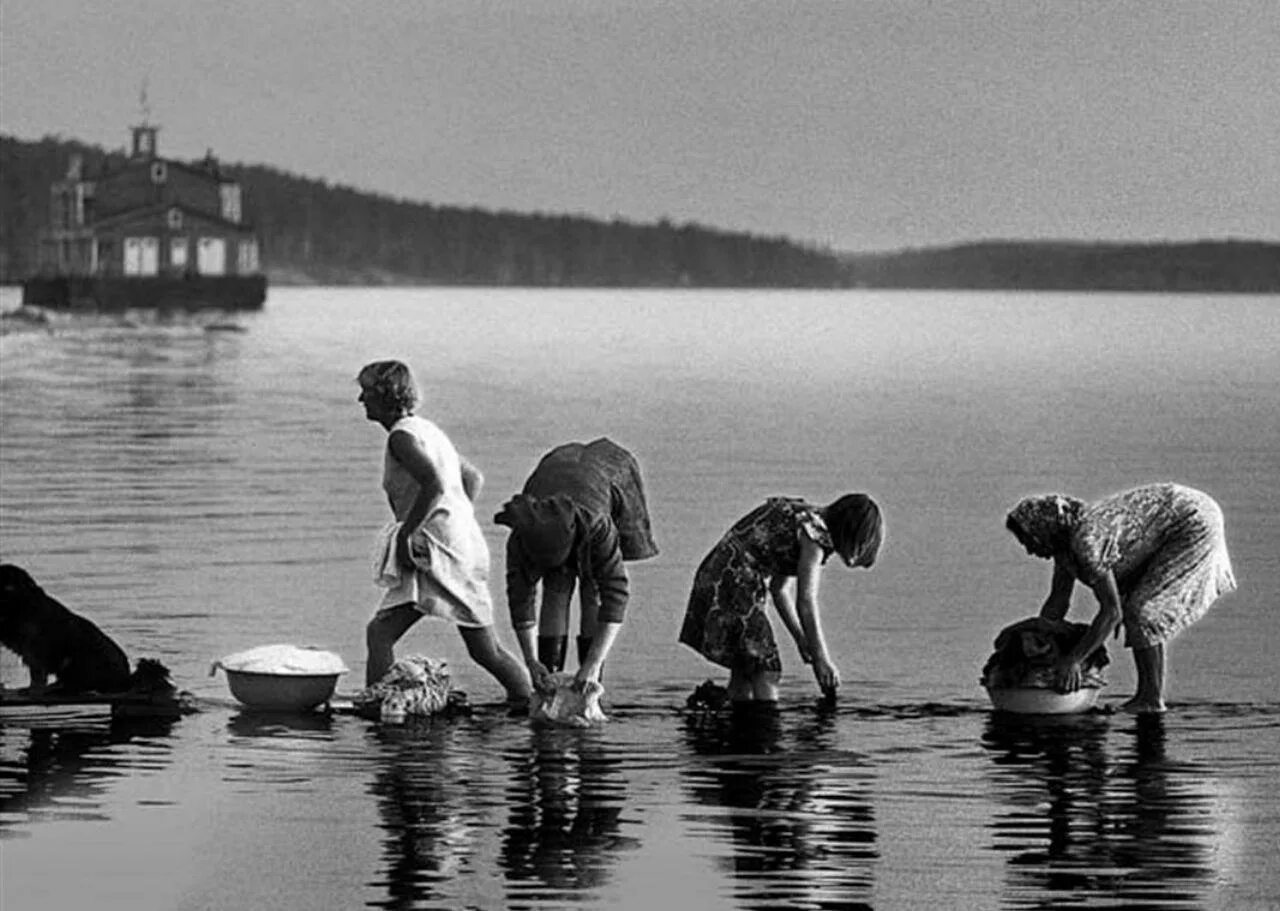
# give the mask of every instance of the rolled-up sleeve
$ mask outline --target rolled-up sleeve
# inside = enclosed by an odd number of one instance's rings
[[[608,518],[598,517],[591,523],[586,543],[588,572],[597,587],[600,603],[598,617],[601,622],[622,623],[629,599],[629,584],[619,543],[618,533],[612,521]]]
[[[513,532],[508,538],[506,549],[506,576],[507,598],[513,629],[522,629],[535,625],[537,621],[536,599],[537,587],[540,575],[525,558],[516,541],[516,536]]]

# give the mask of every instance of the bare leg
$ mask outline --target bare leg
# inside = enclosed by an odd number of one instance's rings
[[[728,689],[729,699],[734,703],[751,702],[777,702],[780,676],[777,672],[762,671],[750,674],[735,669],[731,671]]]
[[[394,663],[394,646],[400,637],[423,616],[410,602],[377,612],[366,626],[367,659],[366,664],[366,686],[372,686],[382,679]]]
[[[1163,697],[1166,673],[1165,649],[1163,644],[1158,644],[1149,648],[1134,650],[1134,657],[1138,678],[1136,693],[1132,699],[1123,704],[1123,710],[1134,714],[1157,713],[1164,712],[1166,707]]]
[[[765,671],[756,675],[754,679],[754,697],[756,701],[767,702],[777,702],[779,697],[779,689],[780,673],[776,672]]]
[[[498,641],[492,626],[478,627],[460,627],[459,631],[473,660],[492,675],[505,689],[509,700],[526,700],[530,698],[532,691],[529,675],[523,664]]]

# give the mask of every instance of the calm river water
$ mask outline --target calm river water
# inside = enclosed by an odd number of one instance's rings
[[[668,908],[1274,908],[1280,897],[1280,701],[1275,670],[1280,631],[1280,298],[1218,296],[608,291],[279,289],[233,333],[185,320],[78,320],[0,338],[0,558],[23,565],[62,602],[93,617],[135,657],[159,657],[204,709],[171,724],[113,725],[96,713],[7,711],[0,718],[0,908],[27,909]],[[478,711],[469,719],[391,730],[349,716],[263,717],[240,711],[208,663],[230,651],[281,641],[337,650],[353,669],[340,688],[353,691],[363,676],[363,628],[376,599],[366,560],[386,508],[379,486],[384,431],[363,419],[353,376],[367,360],[402,358],[416,368],[430,416],[487,475],[480,503],[501,600],[503,534],[490,517],[551,445],[606,434],[635,451],[645,469],[661,556],[633,567],[630,618],[605,674],[611,723],[587,732],[539,729],[504,714],[496,685],[472,669],[452,628],[422,622],[400,650],[447,659]],[[1170,714],[1152,722],[1106,713],[1049,723],[998,719],[976,681],[998,629],[1037,610],[1050,574],[1003,530],[1004,511],[1023,494],[1058,490],[1088,499],[1149,480],[1177,480],[1207,490],[1222,503],[1240,587],[1171,648]],[[784,644],[784,710],[772,721],[690,716],[682,706],[693,685],[721,674],[674,640],[695,565],[731,522],[772,493],[828,500],[851,489],[871,492],[886,510],[889,538],[873,572],[829,566],[822,583],[828,633],[845,682],[835,711],[819,709],[809,672]],[[1129,654],[1115,646],[1107,704],[1133,691]],[[25,683],[16,658],[1,654],[0,680]],[[1078,593],[1073,618],[1091,615],[1091,599]]]

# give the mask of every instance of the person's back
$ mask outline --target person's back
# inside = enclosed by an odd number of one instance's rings
[[[630,561],[650,558],[659,552],[653,538],[645,494],[638,463],[627,450],[604,436],[587,443],[571,442],[555,447],[541,459],[524,485],[523,493],[535,497],[566,496],[593,517],[608,517],[617,528],[624,559]]]
[[[434,423],[417,415],[407,415],[391,426],[390,433],[402,431],[410,434],[418,440],[432,465],[442,489],[436,507],[445,507],[454,516],[473,514],[473,508],[463,486],[461,461],[456,449],[445,433]],[[385,454],[383,486],[387,494],[397,521],[404,521],[418,493],[419,485],[410,472],[393,456],[389,445]]]

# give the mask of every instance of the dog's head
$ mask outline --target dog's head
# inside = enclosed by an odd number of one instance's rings
[[[27,572],[14,564],[0,564],[0,642],[22,652],[20,640],[25,638],[24,630],[32,616],[38,613],[40,606],[47,596]]]
[[[29,609],[46,597],[45,593],[30,575],[23,569],[13,564],[0,564],[0,616]]]
[[[43,593],[33,578],[24,570],[15,564],[0,564],[0,603],[7,602],[10,597],[16,597],[25,592],[30,593]]]

